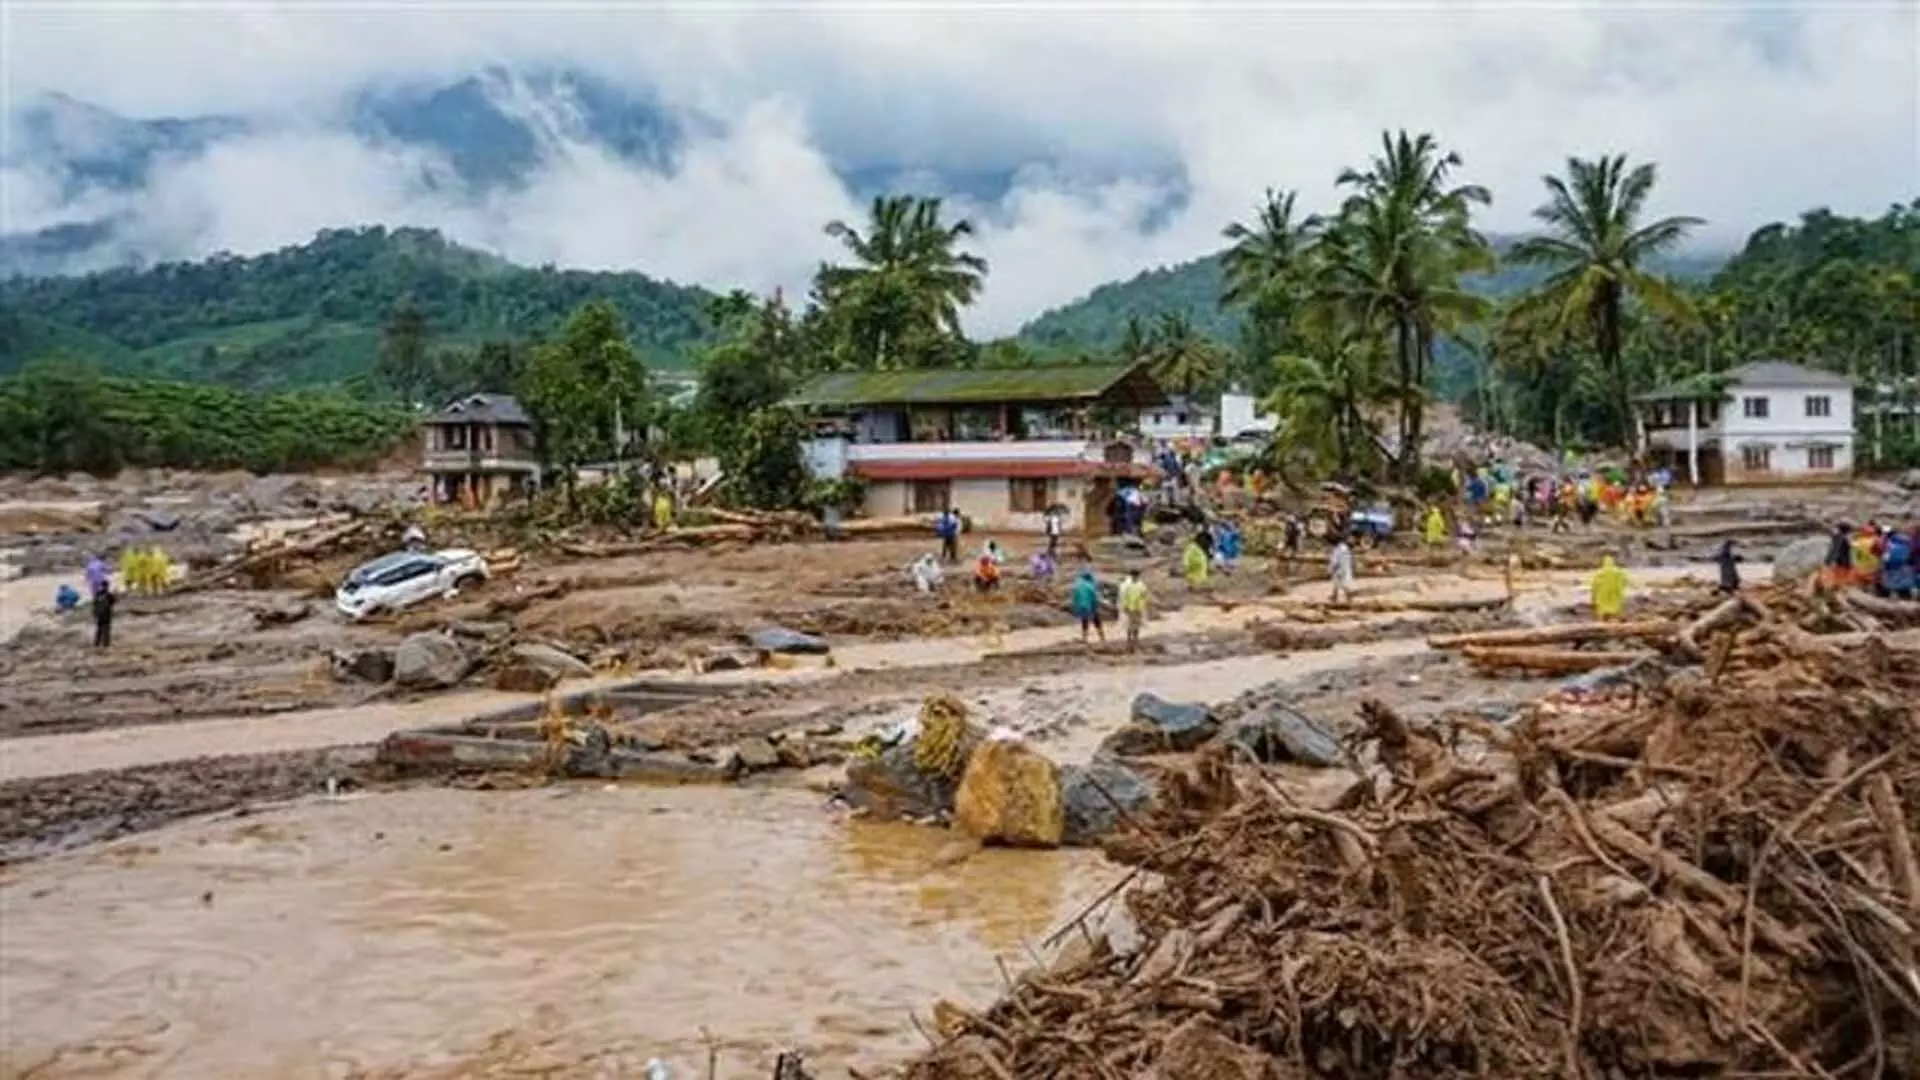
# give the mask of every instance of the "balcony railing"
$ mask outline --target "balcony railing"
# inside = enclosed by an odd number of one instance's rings
[[[537,459],[533,452],[514,448],[484,449],[429,449],[423,455],[423,467],[430,471],[453,471],[460,470],[483,471],[535,471],[538,467]]]

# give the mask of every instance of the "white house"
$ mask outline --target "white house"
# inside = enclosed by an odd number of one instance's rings
[[[1214,406],[1177,395],[1170,397],[1165,404],[1141,410],[1139,424],[1141,434],[1151,440],[1168,441],[1221,437],[1231,439],[1244,435],[1263,435],[1272,433],[1278,425],[1273,417],[1258,412],[1256,399],[1247,394],[1225,393]]]
[[[1038,531],[1049,507],[1066,507],[1069,528],[1098,536],[1116,488],[1153,474],[1144,447],[1118,436],[1119,419],[1163,403],[1166,397],[1142,365],[1074,365],[1009,369],[954,369],[835,373],[818,376],[787,402],[808,412],[815,430],[805,449],[807,469],[816,478],[856,477],[866,483],[864,511],[869,517],[936,513],[952,506],[987,530]]]
[[[1635,399],[1642,450],[1653,463],[1663,464],[1695,485],[1844,480],[1854,470],[1854,384],[1847,376],[1771,360],[1744,365],[1725,372],[1702,374]]]

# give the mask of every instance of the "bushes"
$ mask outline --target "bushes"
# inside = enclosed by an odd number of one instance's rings
[[[205,469],[243,468],[259,473],[338,465],[369,465],[389,454],[413,431],[414,419],[406,410],[322,392],[299,392],[262,396],[206,385],[98,376],[82,365],[56,361],[34,364],[16,378],[0,379],[0,468],[51,472],[84,471],[106,474],[126,465]]]

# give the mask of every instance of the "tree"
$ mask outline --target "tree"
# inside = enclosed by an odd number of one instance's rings
[[[1241,336],[1244,366],[1257,392],[1268,388],[1271,379],[1265,369],[1270,359],[1287,346],[1286,331],[1300,299],[1304,260],[1323,223],[1317,216],[1296,217],[1296,192],[1268,189],[1253,225],[1231,222],[1222,235],[1233,244],[1222,256],[1223,287],[1219,299],[1220,305],[1244,310],[1246,318]]]
[[[1462,163],[1457,153],[1442,152],[1432,134],[1382,134],[1381,151],[1365,171],[1345,170],[1336,183],[1352,191],[1326,236],[1324,256],[1330,272],[1321,279],[1326,298],[1343,304],[1349,317],[1365,324],[1380,316],[1390,326],[1399,410],[1399,464],[1403,476],[1410,476],[1418,464],[1422,438],[1426,383],[1441,334],[1482,314],[1486,305],[1459,285],[1462,274],[1492,266],[1491,254],[1483,238],[1471,228],[1471,209],[1491,203],[1485,187],[1452,184],[1452,174]]]
[[[1224,371],[1223,356],[1215,344],[1196,332],[1191,321],[1183,312],[1162,313],[1155,326],[1147,354],[1151,373],[1161,386],[1190,398],[1217,385]]]
[[[1650,258],[1674,248],[1701,219],[1675,216],[1643,223],[1644,207],[1657,179],[1655,166],[1648,162],[1629,169],[1624,154],[1590,160],[1568,159],[1566,177],[1544,177],[1550,199],[1533,212],[1548,232],[1522,240],[1509,254],[1514,261],[1550,266],[1554,273],[1535,291],[1529,303],[1552,313],[1552,324],[1562,330],[1578,320],[1585,326],[1601,366],[1611,382],[1611,434],[1624,445],[1632,434],[1631,389],[1624,363],[1624,311],[1632,298],[1664,313],[1679,313],[1686,307],[1682,295],[1665,280],[1642,269]]]
[[[424,314],[409,301],[403,301],[386,322],[375,367],[378,375],[387,386],[409,404],[419,404],[431,390],[432,364],[429,354],[429,330]]]
[[[1283,459],[1306,455],[1318,469],[1352,480],[1361,462],[1376,457],[1377,434],[1367,414],[1382,396],[1378,373],[1381,356],[1380,338],[1353,329],[1324,323],[1305,323],[1294,337],[1307,348],[1303,351],[1275,358],[1275,387],[1263,406],[1279,421],[1276,440]]]
[[[933,197],[881,196],[873,200],[865,233],[837,219],[826,226],[826,233],[840,241],[854,261],[848,265],[822,264],[814,279],[817,305],[825,312],[847,361],[857,367],[881,369],[946,365],[965,355],[953,347],[964,340],[958,313],[978,296],[988,268],[984,259],[959,249],[975,230],[965,218],[948,224],[941,220],[942,200]]]
[[[802,337],[783,301],[777,295],[763,304],[741,290],[715,301],[710,310],[721,340],[704,351],[699,361],[700,380],[694,410],[708,446],[723,453],[739,436],[752,414],[775,405],[789,394],[806,368]]]
[[[583,305],[568,321],[558,341],[536,347],[523,379],[519,395],[535,422],[543,459],[563,472],[571,493],[575,471],[582,465],[597,459],[622,457],[632,449],[632,435],[642,430],[646,398],[645,374],[614,308],[601,300]]]

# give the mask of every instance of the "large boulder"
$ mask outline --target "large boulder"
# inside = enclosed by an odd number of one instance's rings
[[[435,689],[453,686],[465,678],[472,665],[472,659],[452,636],[436,632],[424,632],[411,635],[404,639],[394,652],[394,682],[401,687],[411,689]]]
[[[1054,762],[1019,740],[991,738],[977,746],[969,758],[955,795],[954,824],[964,834],[984,842],[1023,847],[1057,847],[1063,838],[1064,824],[1060,771]]]
[[[923,771],[916,765],[914,744],[908,741],[887,748],[875,757],[858,760],[849,766],[839,796],[845,803],[877,820],[912,820],[945,819],[953,812],[958,783],[956,779],[937,773]]]
[[[1906,470],[1898,482],[1901,487],[1910,491],[1920,491],[1920,468]]]
[[[364,648],[360,649],[336,651],[330,654],[330,664],[332,676],[336,681],[349,682],[385,683],[394,677],[395,657],[392,651],[379,648]]]
[[[1112,734],[1101,744],[1100,751],[1105,754],[1131,756],[1192,750],[1214,738],[1221,730],[1219,721],[1205,705],[1170,702],[1149,693],[1141,693],[1132,702],[1129,723]]]
[[[1824,536],[1816,536],[1794,541],[1776,555],[1773,564],[1773,581],[1780,584],[1797,584],[1817,573],[1824,564],[1831,540]]]
[[[1139,817],[1148,811],[1154,792],[1151,781],[1133,768],[1109,759],[1097,758],[1088,764],[1063,766],[1060,771],[1060,787],[1064,818],[1062,843],[1073,846],[1092,846],[1118,828],[1125,817]]]
[[[1336,766],[1342,762],[1340,740],[1323,725],[1281,702],[1271,701],[1257,705],[1227,725],[1223,738],[1246,750],[1254,760],[1264,763],[1292,762],[1323,767]]]
[[[830,645],[821,638],[780,627],[773,627],[749,633],[746,637],[751,647],[758,651],[773,654],[825,655],[830,652]]]
[[[496,689],[524,693],[543,693],[568,677],[584,678],[592,675],[591,667],[557,647],[538,643],[515,645],[496,668],[489,683]]]

